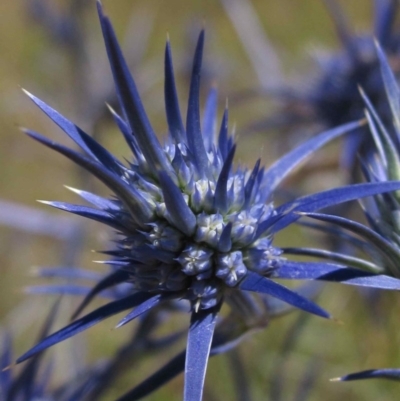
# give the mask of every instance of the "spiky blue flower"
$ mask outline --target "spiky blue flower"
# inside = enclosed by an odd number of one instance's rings
[[[342,239],[367,253],[375,264],[375,270],[388,275],[399,278],[400,274],[400,194],[398,190],[392,193],[375,195],[362,204],[363,211],[368,222],[368,226],[345,219],[339,216],[312,213],[307,216],[329,224],[323,228],[332,233],[335,226],[342,230],[336,232]],[[390,110],[392,123],[388,126],[367,94],[361,89],[361,94],[365,105],[369,128],[375,147],[361,155],[363,173],[369,182],[385,182],[391,179],[398,179],[400,175],[400,90],[386,55],[378,42],[376,42],[376,50],[379,61],[383,84],[382,90],[386,95]],[[385,369],[372,369],[349,374],[331,380],[336,381],[352,381],[366,379],[384,379],[400,381],[400,369],[387,368]],[[393,137],[389,134],[389,130],[394,133]]]
[[[379,68],[379,61],[376,55],[374,43],[375,38],[381,45],[393,60],[394,66],[399,58],[400,32],[395,23],[399,9],[398,1],[386,0],[375,0],[371,1],[373,8],[373,20],[370,32],[359,34],[355,33],[336,0],[330,0],[325,2],[331,15],[339,39],[342,44],[342,49],[338,52],[331,54],[322,65],[322,70],[316,86],[310,90],[306,98],[317,118],[329,128],[357,118],[361,118],[363,114],[364,104],[359,95],[358,89],[359,85],[368,93],[385,121],[390,121],[390,109],[388,105]],[[397,76],[400,71],[396,71]]]
[[[329,224],[324,228],[332,232],[332,227],[335,226],[350,233],[351,238],[342,231],[337,232],[340,236],[345,237],[347,242],[355,245],[355,247],[360,248],[370,256],[375,266],[369,265],[374,270],[396,277],[400,277],[400,199],[399,190],[392,193],[378,194],[362,202],[362,208],[369,226],[364,225],[338,216],[312,213],[306,215]],[[367,181],[372,183],[383,182],[400,179],[400,122],[399,118],[400,112],[400,91],[394,75],[383,49],[376,42],[376,50],[380,65],[379,71],[382,75],[383,85],[382,91],[386,94],[391,116],[392,123],[388,126],[383,119],[367,93],[360,89],[361,95],[366,107],[366,117],[368,121],[368,125],[374,147],[367,150],[360,155],[362,171]],[[393,137],[389,132],[394,133]]]
[[[324,280],[377,288],[400,289],[400,280],[330,263],[288,261],[273,243],[274,234],[298,220],[301,212],[309,212],[362,197],[400,189],[400,182],[369,183],[333,189],[303,197],[277,207],[270,201],[274,190],[293,168],[327,142],[359,126],[356,122],[325,132],[306,142],[264,170],[257,161],[253,169],[232,167],[236,147],[228,130],[228,113],[226,109],[218,133],[214,132],[215,101],[208,102],[203,125],[207,130],[201,128],[199,92],[204,33],[200,34],[195,52],[186,121],[184,126],[177,97],[169,42],[165,51],[165,100],[169,134],[162,146],[153,130],[117,42],[111,23],[98,4],[101,25],[123,117],[114,112],[114,117],[133,154],[133,159],[127,167],[78,127],[33,95],[27,95],[81,147],[83,154],[56,143],[30,130],[26,130],[28,135],[72,160],[90,172],[106,185],[115,195],[110,200],[85,191],[76,192],[95,207],[73,205],[60,202],[48,202],[54,207],[93,219],[112,227],[118,232],[117,247],[109,253],[115,270],[95,286],[85,299],[79,311],[100,291],[123,282],[131,282],[136,290],[95,310],[45,339],[17,360],[21,362],[43,350],[90,327],[107,317],[128,309],[134,308],[117,326],[123,325],[160,304],[176,299],[191,304],[191,317],[186,351],[175,358],[154,380],[146,381],[138,394],[129,393],[119,400],[136,400],[180,371],[185,370],[184,400],[201,401],[208,357],[223,351],[237,340],[236,331],[222,321],[215,332],[219,311],[224,301],[250,321],[251,301],[249,293],[267,294],[310,313],[327,318],[329,314],[311,301],[276,282],[273,278],[317,280]],[[210,98],[215,98],[214,89]]]
[[[357,89],[361,86],[368,95],[384,123],[389,125],[391,121],[391,112],[386,96],[373,40],[378,40],[389,58],[397,80],[400,76],[399,66],[400,31],[396,23],[399,13],[399,2],[391,0],[370,0],[373,16],[372,26],[367,32],[357,33],[337,0],[324,1],[334,25],[341,47],[337,50],[323,53],[323,57],[317,57],[314,72],[303,77],[299,85],[289,86],[281,82],[277,88],[270,84],[264,88],[265,92],[277,98],[283,106],[278,113],[251,124],[257,130],[270,126],[288,127],[295,135],[301,125],[323,126],[327,129],[363,117],[365,105]],[[342,156],[343,165],[351,170],[355,167],[358,151],[366,151],[372,148],[373,144],[365,129],[360,129],[358,134],[346,138],[346,144]],[[266,48],[261,48],[256,52],[249,51],[249,56],[253,58],[253,64],[263,70],[267,70],[256,56],[260,52],[265,52]],[[234,25],[239,32],[246,26],[239,23],[240,15],[237,15],[237,21],[233,18]],[[273,54],[260,60],[275,59],[278,55]],[[259,45],[264,43],[261,37],[253,41]]]

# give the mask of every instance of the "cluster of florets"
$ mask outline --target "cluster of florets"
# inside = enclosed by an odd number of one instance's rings
[[[174,172],[174,177],[192,220],[189,225],[178,227],[169,211],[157,178],[137,164],[131,164],[131,171],[126,174],[126,182],[136,187],[147,206],[153,212],[149,221],[139,227],[132,221],[129,225],[134,228],[121,243],[119,259],[125,263],[125,267],[132,275],[132,282],[137,289],[151,291],[180,291],[189,289],[188,297],[194,304],[196,308],[208,308],[216,305],[221,299],[224,287],[235,287],[245,276],[248,269],[264,275],[275,267],[281,251],[271,245],[271,238],[267,236],[258,237],[258,224],[271,216],[273,212],[273,204],[266,203],[263,194],[263,173],[258,162],[254,170],[239,169],[234,172],[223,172],[226,177],[225,188],[221,188],[222,182],[218,180],[228,157],[229,168],[234,152],[234,147],[224,150],[225,141],[220,140],[220,147],[212,142],[207,150],[208,168],[203,178],[197,173],[185,144],[174,144],[171,137],[164,150]]]

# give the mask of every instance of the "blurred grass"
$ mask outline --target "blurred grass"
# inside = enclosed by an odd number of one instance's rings
[[[41,114],[19,90],[19,86],[25,87],[86,128],[90,127],[77,106],[74,84],[73,64],[62,47],[54,45],[42,29],[28,17],[24,0],[0,3],[0,91],[2,95],[0,103],[0,198],[47,210],[44,206],[35,203],[35,199],[76,200],[62,185],[80,186],[81,178],[70,162],[25,138],[17,129],[17,125],[28,126],[50,137],[65,141],[58,129]],[[288,359],[285,381],[285,400],[293,399],[296,387],[310,360],[317,359],[322,365],[310,400],[394,400],[398,392],[397,383],[375,381],[355,383],[330,383],[327,379],[353,371],[376,367],[400,366],[397,313],[399,305],[398,294],[383,294],[376,308],[377,318],[370,317],[372,306],[354,289],[328,285],[319,302],[341,321],[343,325],[311,318],[295,350]],[[175,63],[180,79],[181,108],[184,113],[187,93],[187,73],[198,31],[204,24],[207,32],[205,62],[208,74],[203,89],[204,94],[213,79],[217,81],[220,89],[221,109],[225,98],[244,89],[257,86],[256,76],[222,7],[217,1],[139,0],[103,1],[118,33],[122,38],[133,12],[145,10],[154,20],[149,45],[137,70],[133,71],[151,120],[161,137],[165,132],[162,92],[163,78],[163,50],[167,31],[171,38]],[[26,286],[41,282],[28,276],[30,265],[59,265],[62,245],[57,241],[0,226],[0,321],[17,332],[16,353],[20,353],[30,346],[52,303],[51,297],[25,296],[21,290]],[[278,2],[253,1],[265,30],[281,54],[286,72],[297,75],[307,70],[310,63],[305,49],[318,46],[337,47],[332,27],[321,1],[282,0]],[[269,328],[244,342],[240,348],[248,374],[255,400],[267,400],[271,377],[279,360],[282,340],[298,315],[297,311],[291,315],[272,322]],[[230,107],[231,124],[236,123],[240,135],[237,161],[251,165],[258,156],[268,165],[279,156],[279,132],[248,136],[240,130],[248,123],[267,114],[272,106],[265,98]],[[89,360],[111,356],[119,343],[131,333],[130,327],[110,331],[119,317],[115,317],[90,330],[86,346]],[[213,394],[216,399],[233,399],[234,390],[230,382],[229,364],[225,355],[211,359],[207,379],[207,394]],[[103,397],[104,401],[113,399],[137,383],[173,354],[174,350],[156,361],[150,359],[132,367]],[[88,223],[90,233],[78,264],[84,267],[99,270],[91,261],[93,255],[89,250],[103,247],[108,236],[100,225]],[[366,28],[372,11],[368,1],[352,0],[343,3],[356,30]],[[84,30],[96,44],[99,64],[106,61],[93,1],[84,18]],[[119,156],[130,156],[115,128],[107,123],[101,130],[102,142]],[[181,376],[147,399],[152,401],[181,398],[182,380]],[[337,184],[337,174],[318,174],[306,182],[307,191],[330,187]],[[280,236],[279,243],[289,244],[309,241],[297,229]],[[58,362],[62,365],[70,343],[57,346]],[[58,371],[56,379],[60,381],[73,373],[63,369]],[[60,10],[67,8],[68,0],[52,1]],[[57,328],[66,323],[69,317],[64,315],[59,320]],[[109,70],[103,80],[111,80]]]

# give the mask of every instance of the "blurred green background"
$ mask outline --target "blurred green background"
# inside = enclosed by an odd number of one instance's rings
[[[79,21],[84,47],[79,54],[73,54],[67,44],[53,38],[29,9],[29,0],[0,1],[0,170],[0,281],[0,327],[10,329],[15,339],[15,355],[20,354],[32,345],[55,297],[43,295],[27,295],[23,290],[28,286],[50,282],[33,277],[31,267],[70,264],[102,272],[106,272],[105,266],[93,264],[92,259],[101,259],[101,255],[94,255],[90,249],[104,249],[111,235],[100,225],[68,216],[34,201],[40,199],[80,202],[63,185],[88,188],[85,184],[107,194],[102,186],[90,181],[68,161],[24,136],[17,127],[26,126],[64,143],[69,143],[61,133],[29,100],[19,88],[26,88],[87,130],[120,157],[129,157],[129,151],[112,123],[103,117],[93,124],[98,116],[90,106],[95,103],[97,112],[104,113],[108,87],[112,80],[106,61],[94,1],[87,1]],[[239,39],[221,3],[217,1],[105,0],[103,3],[132,62],[132,70],[150,118],[161,139],[166,130],[163,102],[163,52],[167,31],[170,36],[179,83],[181,106],[185,112],[188,89],[188,78],[195,41],[201,27],[206,27],[205,66],[203,84],[204,95],[213,82],[218,82],[221,114],[227,97],[230,101],[230,122],[237,127],[239,146],[236,161],[251,166],[259,156],[267,165],[281,155],[280,132],[263,132],[249,135],[245,129],[248,124],[273,112],[275,105],[271,100],[260,98],[237,101],[241,91],[261,86]],[[399,392],[398,384],[381,381],[350,383],[331,383],[328,379],[362,369],[400,366],[398,311],[398,294],[382,294],[381,299],[367,303],[359,291],[329,284],[318,301],[342,323],[310,317],[294,350],[284,360],[285,400],[294,400],[298,384],[311,363],[316,363],[316,381],[308,400],[393,400]],[[252,1],[263,28],[280,55],[284,77],[293,82],[312,69],[311,53],[320,48],[330,50],[338,47],[333,27],[322,1],[281,0],[277,1]],[[282,343],[301,312],[294,313],[271,322],[269,328],[245,340],[239,348],[255,400],[266,400],[273,382],[275,369],[282,360]],[[90,361],[110,356],[131,333],[129,326],[113,331],[118,316],[102,323],[77,338],[57,346],[51,353],[56,360],[54,383],[59,383],[73,376],[80,359]],[[234,390],[228,356],[219,356],[210,360],[206,384],[205,400],[234,400]],[[179,349],[175,348],[155,360],[151,358],[133,364],[102,399],[113,400],[151,373]],[[336,171],[320,172],[317,162],[336,154],[338,146],[330,146],[312,160],[308,178],[301,180],[303,193],[333,186],[342,181]],[[362,31],[370,26],[372,7],[368,0],[341,1],[355,30]],[[152,401],[181,399],[182,376],[147,398]],[[296,227],[279,238],[279,243],[285,245],[312,243],[316,239]],[[55,329],[66,324],[75,300],[64,300]],[[70,12],[70,0],[47,2],[57,17]],[[71,242],[67,247],[63,238],[72,238],[76,240],[75,255],[70,254]],[[47,234],[35,233],[42,223]],[[70,230],[78,230],[80,236],[74,237]],[[187,325],[189,319],[176,324]]]

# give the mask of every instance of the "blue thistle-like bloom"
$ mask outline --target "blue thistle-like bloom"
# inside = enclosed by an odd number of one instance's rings
[[[400,277],[400,242],[399,238],[400,230],[400,199],[399,190],[391,193],[375,195],[362,202],[362,208],[369,226],[364,225],[338,216],[312,213],[307,215],[315,219],[329,223],[324,228],[331,232],[334,226],[346,230],[349,234],[344,231],[335,232],[345,239],[348,244],[353,244],[356,248],[360,248],[369,255],[375,264],[375,270],[396,277]],[[365,104],[368,126],[374,147],[369,149],[360,155],[362,172],[368,182],[386,182],[390,180],[398,180],[400,176],[400,122],[399,118],[400,112],[399,100],[400,92],[396,79],[383,50],[376,41],[376,52],[380,63],[379,72],[382,76],[382,90],[386,95],[392,123],[388,127],[367,93],[360,89],[361,96]]]
[[[333,228],[338,227],[343,231],[335,232],[347,242],[364,251],[375,262],[377,267],[376,271],[399,278],[400,274],[400,192],[396,192],[372,196],[367,202],[362,204],[368,226],[335,216],[330,215],[313,213],[308,216],[329,224],[323,228],[331,232]],[[366,116],[369,124],[369,128],[375,147],[362,155],[362,170],[368,182],[383,182],[400,177],[400,102],[400,90],[396,79],[387,57],[378,42],[376,42],[376,51],[380,66],[379,71],[382,76],[383,86],[382,91],[386,94],[392,122],[389,128],[366,92],[360,91],[366,108]],[[400,369],[389,368],[371,369],[349,374],[331,380],[334,381],[352,381],[368,379],[383,379],[395,381],[400,381]],[[388,133],[393,132],[394,138]]]
[[[293,110],[303,110],[308,107],[310,111],[303,117],[300,113],[293,116],[293,121],[308,121],[321,123],[327,127],[333,127],[363,116],[364,103],[359,95],[358,87],[361,86],[369,95],[385,120],[390,121],[390,109],[387,102],[375,50],[374,39],[378,40],[383,48],[390,56],[395,67],[399,58],[400,33],[395,24],[399,8],[398,2],[390,0],[373,0],[373,21],[371,31],[361,34],[355,34],[347,20],[347,17],[340,8],[336,0],[326,2],[342,46],[340,50],[332,53],[321,61],[321,70],[318,76],[312,80],[316,83],[304,93],[294,91],[293,96],[294,105],[298,102],[300,108],[294,107]]]
[[[399,2],[392,0],[372,0],[373,16],[372,26],[368,32],[359,33],[354,30],[337,0],[324,1],[332,20],[341,46],[339,50],[324,52],[323,57],[316,57],[315,71],[302,77],[300,86],[282,84],[278,87],[268,86],[264,88],[265,92],[277,98],[283,106],[279,112],[251,124],[252,129],[258,130],[273,126],[289,128],[291,133],[296,134],[301,126],[321,126],[328,129],[353,120],[363,118],[365,105],[357,88],[362,87],[371,100],[384,123],[388,125],[391,123],[391,111],[387,100],[381,75],[379,69],[379,61],[375,51],[374,40],[378,40],[383,49],[387,53],[396,78],[400,77],[399,65],[400,55],[400,31],[395,23],[399,15]],[[347,136],[342,156],[342,164],[351,171],[355,167],[358,152],[368,151],[375,146],[365,129],[360,129],[358,135]],[[238,22],[232,21],[239,32],[242,28]],[[254,55],[253,63],[257,65],[257,60]],[[262,43],[265,41],[259,40],[254,43]]]
[[[335,0],[326,2],[336,28],[337,34],[343,46],[340,51],[331,55],[323,65],[323,69],[317,84],[306,97],[317,118],[329,128],[357,118],[361,118],[363,114],[364,104],[359,95],[358,87],[361,86],[369,95],[381,115],[386,121],[390,121],[390,110],[383,87],[383,83],[379,68],[379,61],[376,55],[374,40],[378,40],[392,59],[393,65],[397,65],[400,55],[399,51],[400,41],[400,31],[396,28],[395,21],[398,15],[399,5],[397,1],[387,0],[382,1],[378,0],[373,0],[373,21],[371,31],[363,34],[355,34],[347,22],[346,17]]]
[[[112,273],[98,283],[85,298],[75,315],[100,291],[124,282],[132,283],[135,290],[99,308],[46,338],[16,361],[21,362],[49,347],[86,329],[106,318],[125,310],[134,309],[118,323],[119,327],[163,303],[178,300],[191,304],[191,317],[186,351],[175,358],[140,387],[119,400],[138,399],[184,369],[185,373],[184,400],[201,400],[208,358],[227,349],[238,340],[233,329],[222,321],[217,325],[218,313],[224,301],[250,321],[251,299],[249,292],[271,296],[310,313],[326,318],[331,317],[327,312],[306,298],[276,282],[274,278],[331,281],[384,289],[400,289],[400,280],[332,263],[289,261],[281,255],[282,251],[273,244],[274,234],[298,220],[301,212],[309,212],[362,197],[400,189],[400,182],[366,183],[334,189],[303,197],[275,208],[271,201],[274,190],[293,168],[327,142],[360,126],[356,122],[325,132],[306,142],[279,160],[268,169],[261,168],[258,160],[253,169],[232,167],[236,147],[228,131],[228,113],[226,109],[218,133],[213,129],[216,112],[215,89],[211,90],[201,130],[199,92],[204,33],[200,34],[195,51],[186,122],[184,127],[177,98],[169,42],[165,52],[165,101],[169,135],[162,146],[154,133],[122,54],[110,22],[98,4],[101,26],[123,116],[112,113],[133,154],[133,159],[127,167],[78,127],[27,91],[29,97],[81,147],[83,154],[56,143],[30,130],[25,130],[29,136],[64,155],[93,174],[114,193],[114,198],[106,199],[85,191],[75,191],[94,207],[74,205],[58,202],[47,202],[53,206],[103,223],[118,231],[117,247],[109,253],[113,258],[109,263],[115,268]]]

